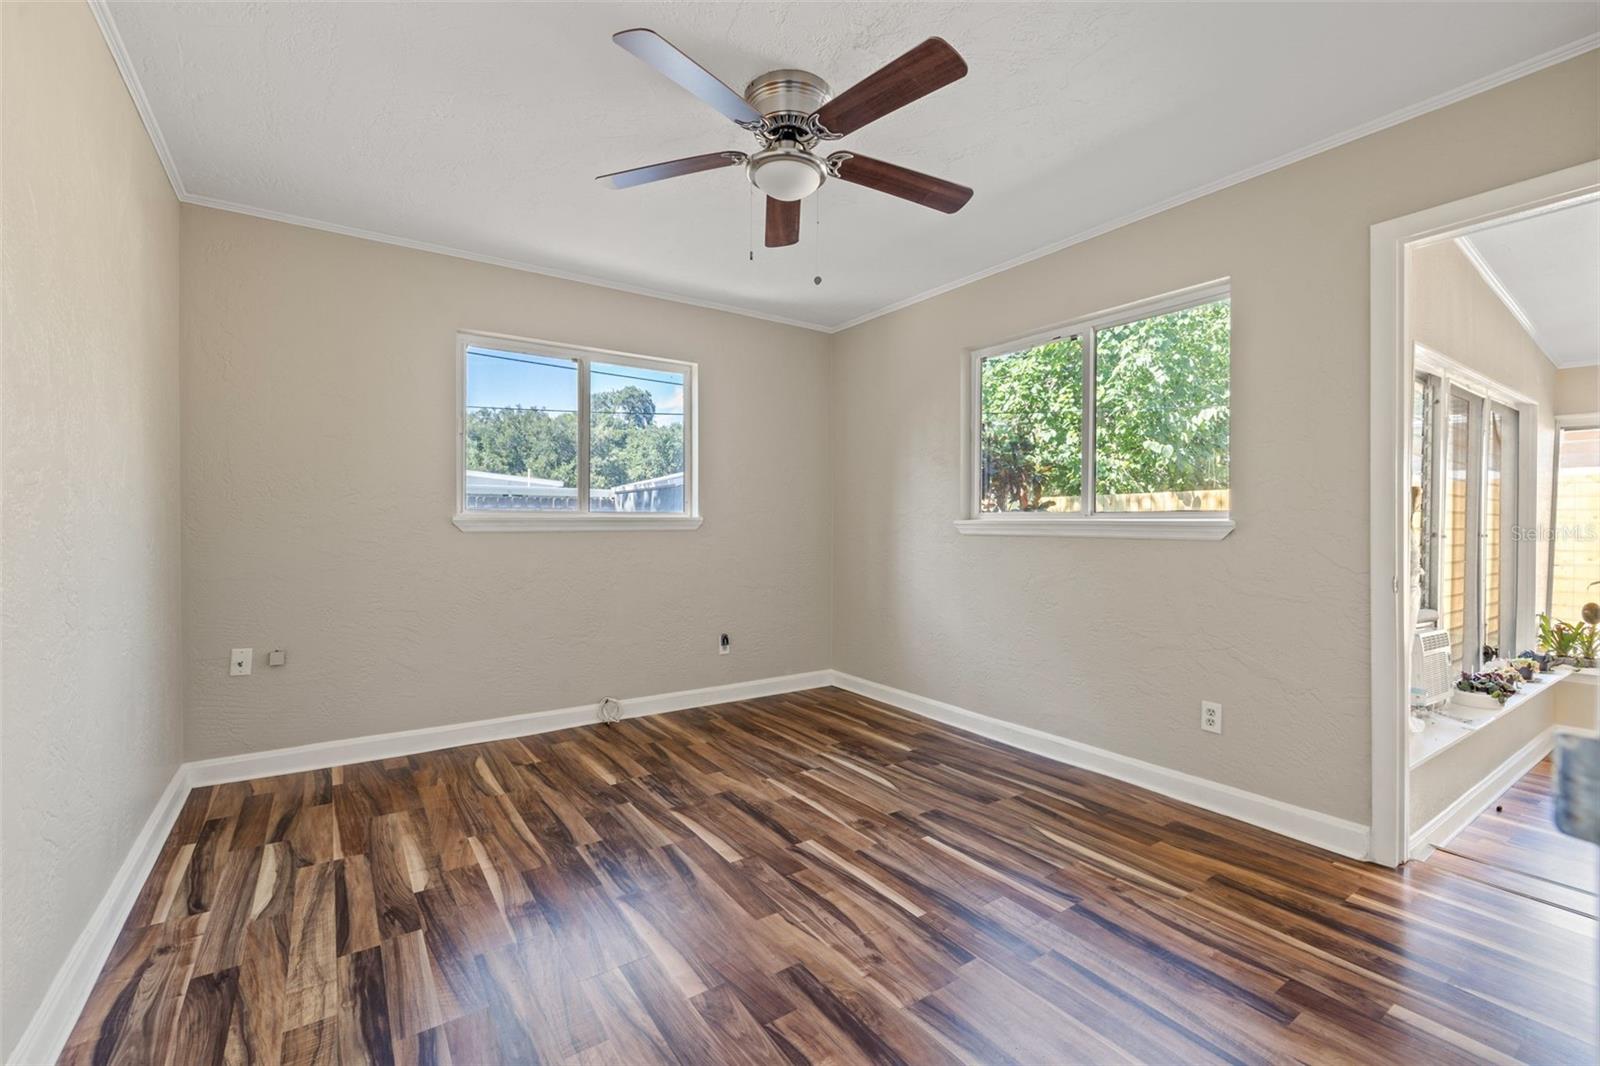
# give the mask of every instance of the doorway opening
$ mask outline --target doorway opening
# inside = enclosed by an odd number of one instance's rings
[[[1595,670],[1584,668],[1584,641],[1600,640],[1600,630],[1584,619],[1584,605],[1600,596],[1600,307],[1600,161],[1380,224],[1372,229],[1372,859],[1389,866],[1424,857],[1453,837],[1501,793],[1548,755],[1556,728],[1595,726]],[[1578,636],[1558,642],[1563,624]]]

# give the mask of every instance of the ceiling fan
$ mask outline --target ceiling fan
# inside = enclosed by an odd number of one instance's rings
[[[772,70],[752,80],[741,96],[652,30],[640,28],[616,33],[614,42],[751,133],[761,145],[754,153],[722,150],[599,176],[598,180],[620,189],[717,168],[745,165],[751,183],[766,196],[766,247],[793,245],[799,240],[801,200],[813,193],[830,177],[880,191],[947,213],[959,211],[974,194],[970,188],[844,150],[820,157],[815,150],[821,142],[836,140],[966,75],[968,66],[958,53],[940,37],[929,38],[836,97],[823,79],[808,71],[789,69]]]

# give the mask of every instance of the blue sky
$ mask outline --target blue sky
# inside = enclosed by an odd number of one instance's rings
[[[467,407],[541,407],[553,411],[573,411],[577,403],[577,363],[563,359],[528,355],[472,346],[467,349]],[[657,424],[677,424],[683,410],[682,374],[593,362],[591,391],[597,393],[633,385],[649,391],[657,406]]]

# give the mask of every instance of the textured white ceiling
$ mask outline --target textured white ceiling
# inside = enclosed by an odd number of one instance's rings
[[[1476,232],[1461,240],[1487,277],[1556,367],[1571,367],[1600,364],[1600,202],[1592,200],[1582,204],[1529,217]]]
[[[187,199],[350,229],[832,329],[1350,133],[1594,35],[1600,20],[1596,4],[1289,4],[157,3],[101,4],[101,14]],[[782,65],[812,69],[841,90],[928,35],[942,35],[968,59],[970,75],[838,144],[975,187],[973,203],[953,217],[836,181],[807,203],[800,246],[748,254],[755,203],[740,169],[709,172],[620,192],[593,182],[598,173],[721,149],[750,149],[752,138],[611,43],[612,32],[637,25],[656,29],[739,91],[752,76]]]

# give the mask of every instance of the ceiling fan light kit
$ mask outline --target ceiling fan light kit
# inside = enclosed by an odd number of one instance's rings
[[[742,97],[663,38],[649,29],[630,29],[614,35],[614,42],[757,137],[759,149],[750,154],[734,151],[715,152],[604,175],[598,179],[620,189],[707,170],[744,164],[750,183],[767,197],[766,246],[779,247],[798,243],[800,201],[816,192],[830,176],[948,213],[958,211],[972,197],[972,189],[891,164],[841,151],[822,158],[814,152],[820,142],[838,139],[964,76],[968,68],[957,52],[939,37],[928,39],[835,98],[826,80],[806,70],[773,69],[749,82]]]
[[[799,201],[817,191],[826,177],[826,165],[793,141],[780,141],[750,156],[748,163],[749,179],[756,188],[771,198],[782,201]]]

